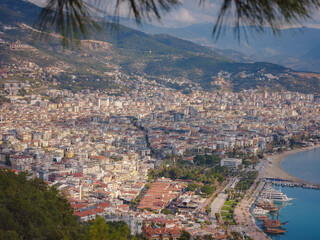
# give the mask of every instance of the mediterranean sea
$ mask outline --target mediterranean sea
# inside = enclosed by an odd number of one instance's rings
[[[272,216],[273,219],[278,219],[282,222],[290,221],[282,227],[288,231],[282,235],[268,235],[275,240],[320,240],[320,191],[316,190],[299,188],[283,187],[280,189],[289,197],[294,199],[290,203],[284,206],[279,210],[277,215]],[[310,182],[320,184],[320,148],[316,148],[311,150],[295,154],[288,157],[281,162],[280,167],[293,176]]]
[[[299,188],[282,187],[281,191],[289,197],[294,199],[290,203],[284,206],[279,210],[277,215],[273,215],[272,219],[278,219],[282,222],[290,221],[282,227],[288,231],[285,234],[279,235],[269,235],[272,239],[277,240],[319,240],[320,238],[320,196],[320,190],[315,190]]]
[[[298,153],[290,156],[281,161],[280,165],[281,169],[293,176],[313,183],[317,183],[320,184],[320,148],[316,148],[310,150]]]

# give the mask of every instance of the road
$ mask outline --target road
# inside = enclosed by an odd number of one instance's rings
[[[257,227],[254,219],[250,213],[250,207],[254,202],[265,182],[260,181],[264,176],[265,169],[268,167],[268,163],[265,161],[260,161],[256,168],[259,173],[258,177],[255,182],[250,188],[242,200],[237,206],[235,210],[235,217],[239,224],[234,226],[230,226],[229,230],[238,231],[236,232],[244,233],[250,236],[254,239],[265,240],[270,240],[270,238],[262,231]],[[220,191],[215,200],[212,202],[211,207],[210,219],[212,222],[213,226],[217,226],[217,221],[215,217],[215,213],[220,213],[222,207],[228,196],[225,192],[225,190],[230,188],[237,179],[232,179],[222,191]]]
[[[211,206],[211,210],[210,217],[214,225],[218,224],[217,223],[217,220],[215,216],[216,213],[220,213],[220,210],[226,200],[228,196],[228,194],[224,193],[220,192],[222,193],[219,193],[215,200],[212,202]]]
[[[223,190],[218,194],[216,198],[212,203],[210,207],[211,209],[210,218],[213,223],[213,225],[217,226],[217,220],[215,216],[215,213],[220,213],[220,210],[224,204],[228,196],[229,195],[225,193],[225,190],[230,188],[230,186],[234,183],[235,179],[233,179],[229,181],[229,182]]]
[[[256,226],[255,220],[250,213],[250,208],[254,202],[258,195],[264,185],[264,182],[260,181],[263,177],[268,164],[267,165],[265,161],[261,161],[257,167],[259,174],[257,178],[248,191],[242,200],[237,206],[235,210],[235,215],[239,224],[231,227],[232,230],[240,232],[244,232],[248,235],[254,239],[264,240],[267,239],[271,240],[267,235]]]

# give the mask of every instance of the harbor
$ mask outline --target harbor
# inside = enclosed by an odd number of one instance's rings
[[[315,216],[319,216],[320,212],[319,204],[318,200],[320,196],[320,184],[309,184],[281,179],[266,178],[261,180],[260,186],[255,195],[253,195],[250,204],[250,212],[254,219],[257,227],[266,234],[269,238],[274,240],[295,239],[314,239],[312,238],[307,238],[304,234],[311,236],[320,235],[318,232],[317,234],[313,223],[316,221]],[[309,231],[306,233],[303,231]]]
[[[282,193],[281,189],[275,189],[271,181],[264,180],[262,187],[251,208],[251,213],[255,219],[258,227],[264,232],[268,235],[273,235],[284,234],[287,230],[282,226],[287,225],[288,221],[282,222],[278,219],[276,219],[279,209],[284,206],[284,204],[291,202],[292,198],[288,197],[287,195]]]

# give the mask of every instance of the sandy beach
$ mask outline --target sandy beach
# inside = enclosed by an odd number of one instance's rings
[[[270,155],[267,156],[271,163],[269,163],[267,167],[265,172],[264,177],[279,178],[296,182],[304,183],[308,183],[307,181],[297,178],[289,174],[281,169],[280,166],[281,161],[291,155],[301,152],[310,150],[316,148],[320,147],[320,145],[316,145],[314,146],[313,146],[302,148],[286,151],[282,153],[278,154]]]

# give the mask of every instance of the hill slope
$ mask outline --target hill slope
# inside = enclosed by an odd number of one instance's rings
[[[34,34],[35,30],[29,27],[36,19],[35,14],[40,11],[40,8],[20,0],[0,0],[6,15],[0,18],[0,25],[3,33],[1,37],[6,43],[0,49],[0,62],[16,62],[31,61],[43,68],[54,66],[61,68],[63,72],[54,76],[61,83],[61,87],[70,88],[74,90],[88,87],[93,89],[118,88],[126,89],[119,86],[123,83],[115,78],[105,75],[106,72],[119,71],[128,74],[146,75],[150,78],[159,80],[161,77],[179,79],[199,84],[204,90],[211,91],[224,89],[238,91],[252,88],[296,91],[305,92],[319,92],[318,85],[319,79],[314,76],[310,78],[302,74],[297,75],[294,71],[279,65],[262,62],[258,63],[245,63],[235,62],[207,47],[197,45],[189,41],[180,39],[164,34],[149,35],[142,32],[121,25],[117,26],[107,23],[103,23],[103,31],[83,40],[80,49],[62,49],[58,35],[52,35],[47,42],[34,41]],[[7,46],[17,40],[26,43],[31,47],[28,51],[13,51]],[[175,84],[170,86],[182,90],[186,88]],[[71,75],[76,77],[77,81],[72,81]],[[13,28],[5,28],[9,23]],[[28,11],[23,11],[24,7]]]
[[[220,37],[217,42],[213,41],[211,34],[213,28],[212,24],[194,24],[189,26],[178,28],[169,28],[156,26],[149,24],[143,24],[143,27],[139,29],[150,34],[169,34],[176,37],[189,40],[195,43],[222,49],[229,49],[230,52],[238,51],[256,61],[266,61],[292,68],[298,71],[311,71],[320,72],[320,57],[314,58],[308,58],[308,52],[313,52],[320,40],[320,29],[303,27],[290,29],[285,29],[281,30],[279,36],[274,36],[271,29],[265,27],[265,33],[259,34],[251,34],[250,29],[247,29],[247,38],[243,37],[240,45],[237,38],[233,34],[235,30],[227,27],[225,32]],[[123,21],[130,26],[133,24],[125,20]],[[243,32],[242,27],[240,32]]]

